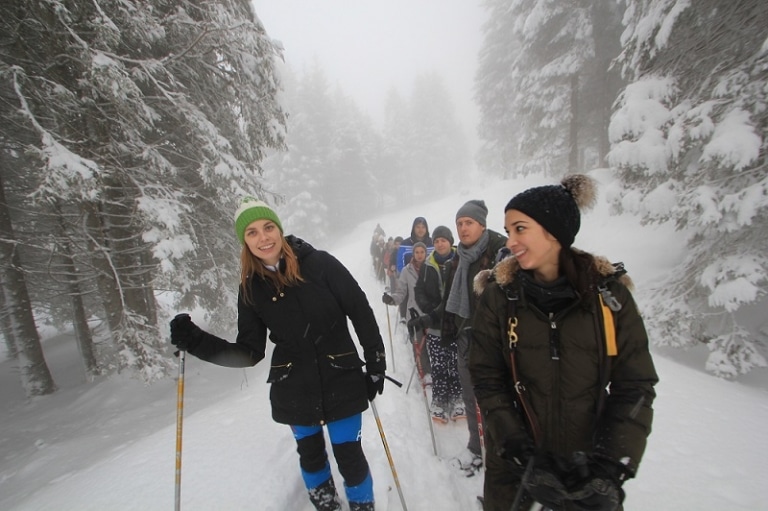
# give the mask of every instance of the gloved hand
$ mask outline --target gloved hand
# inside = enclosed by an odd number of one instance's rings
[[[385,378],[383,373],[366,373],[366,380],[368,400],[373,401],[377,394],[382,394],[384,386]]]
[[[170,323],[170,329],[171,343],[177,348],[182,351],[194,350],[202,340],[203,332],[197,325],[192,322],[189,314],[183,313],[177,315]]]
[[[623,499],[623,491],[612,480],[599,478],[596,477],[589,480],[579,491],[590,494],[583,498],[573,501],[572,509],[576,511],[616,511],[619,507]]]
[[[522,474],[529,459],[534,453],[534,444],[521,422],[512,410],[507,408],[499,408],[490,412],[486,417],[485,421],[486,427],[495,447],[495,454],[504,460],[512,470]]]
[[[627,473],[624,466],[605,458],[585,457],[585,461],[581,463],[582,467],[580,469],[581,475],[585,476],[584,482],[577,488],[572,491],[573,506],[576,511],[614,511],[619,508],[624,498],[624,491],[620,488]]]
[[[522,435],[508,435],[503,441],[501,446],[497,450],[497,454],[513,468],[517,470],[524,470],[528,460],[534,453],[534,444],[527,434]]]
[[[410,331],[424,330],[432,326],[432,318],[427,314],[425,314],[411,319],[407,322],[407,326]]]
[[[386,304],[387,305],[396,305],[395,301],[392,296],[385,292],[382,296],[382,302]]]

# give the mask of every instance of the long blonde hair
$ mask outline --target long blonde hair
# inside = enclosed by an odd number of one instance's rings
[[[269,281],[278,292],[287,287],[294,286],[305,281],[301,275],[298,259],[290,244],[285,237],[281,234],[282,247],[280,260],[278,265],[284,264],[284,270],[272,271],[266,268],[259,258],[252,254],[247,245],[243,245],[240,258],[241,266],[240,289],[245,303],[252,303],[250,284],[252,275],[257,275],[263,279]]]

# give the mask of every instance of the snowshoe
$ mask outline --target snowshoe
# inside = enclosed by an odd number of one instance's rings
[[[450,417],[450,419],[454,421],[462,419],[466,419],[466,413],[464,405],[460,404],[461,405],[455,405],[452,410]]]
[[[434,407],[431,411],[431,417],[434,422],[444,424],[449,422],[448,416],[442,408],[438,407]]]

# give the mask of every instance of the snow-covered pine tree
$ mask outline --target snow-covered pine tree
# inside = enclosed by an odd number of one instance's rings
[[[265,162],[265,177],[279,193],[276,209],[286,230],[320,247],[330,239],[327,221],[327,210],[322,187],[331,130],[329,120],[332,114],[327,80],[318,62],[314,62],[310,69],[298,76],[287,66],[282,73],[286,77],[284,90],[279,97],[288,114],[288,127],[286,140],[287,151],[274,151]]]
[[[334,113],[333,120],[333,135],[328,156],[328,173],[324,180],[324,194],[326,198],[329,226],[336,235],[345,234],[350,229],[357,226],[362,218],[367,214],[374,216],[381,201],[378,194],[377,181],[373,174],[380,147],[378,140],[378,134],[374,131],[371,120],[357,106],[353,100],[337,87],[332,99]]]
[[[517,77],[511,74],[522,45],[519,34],[512,29],[517,18],[519,9],[514,9],[510,2],[491,0],[486,0],[483,4],[489,14],[483,26],[484,37],[475,78],[475,100],[480,110],[480,121],[478,127],[480,147],[476,155],[476,161],[478,168],[495,175],[510,177],[521,164],[522,157],[517,141],[520,136],[519,120],[510,109],[517,94]]]
[[[288,152],[275,151],[265,162],[266,176],[279,193],[277,210],[286,229],[319,247],[326,246],[333,237],[345,234],[360,221],[359,212],[370,211],[372,216],[382,201],[376,175],[381,166],[381,141],[370,120],[340,87],[331,92],[325,73],[317,60],[296,79],[289,67],[282,73],[287,77],[285,91],[281,96],[281,101],[289,113],[287,142]]]
[[[414,190],[417,200],[428,201],[445,193],[466,177],[470,160],[465,135],[455,116],[455,106],[441,76],[434,71],[417,76],[414,80],[409,109],[412,129],[412,134],[408,156],[411,166],[415,171],[408,176],[408,181]]]
[[[2,307],[2,315],[7,317],[3,334],[9,336],[12,343],[12,353],[16,356],[22,385],[27,398],[52,393],[55,389],[54,381],[45,360],[33,313],[32,303],[29,296],[25,274],[22,267],[20,254],[15,245],[16,238],[6,197],[4,180],[0,174],[0,249],[0,264],[2,264],[2,275],[0,279],[0,303]],[[0,162],[6,163],[7,158],[0,156]]]
[[[408,177],[416,170],[410,155],[410,147],[414,138],[413,133],[414,129],[412,123],[407,99],[394,87],[388,91],[385,101],[384,118],[382,133],[383,142],[382,151],[382,158],[383,172],[380,177],[381,181],[380,187],[383,194],[385,207],[399,207],[412,203],[412,190],[410,186]]]
[[[277,52],[246,0],[168,2],[157,0],[142,3],[113,1],[77,3],[57,1],[11,2],[0,7],[4,33],[9,35],[0,67],[4,82],[12,84],[13,120],[36,134],[37,142],[25,146],[36,154],[39,162],[32,205],[45,213],[60,208],[67,223],[63,228],[41,223],[40,229],[59,232],[74,241],[72,259],[81,280],[95,289],[114,343],[116,369],[131,369],[150,382],[169,369],[166,345],[158,333],[154,288],[180,290],[184,305],[200,304],[204,309],[233,314],[237,277],[237,243],[231,233],[231,215],[241,194],[264,195],[258,176],[265,148],[281,146],[285,116],[274,99],[278,85],[272,64]]]
[[[616,207],[641,214],[647,222],[674,221],[687,240],[687,254],[658,293],[647,319],[657,330],[656,343],[682,347],[705,343],[709,350],[707,369],[720,376],[733,377],[766,365],[765,342],[768,337],[764,313],[768,304],[768,143],[767,139],[768,111],[768,3],[758,0],[677,2],[668,0],[627,0],[621,64],[632,81],[621,94],[611,124],[611,163],[617,167],[626,190],[616,199]]]
[[[619,52],[620,13],[613,3],[597,0],[489,0],[484,3],[490,14],[484,27],[485,37],[476,78],[476,98],[481,110],[480,133],[482,146],[477,158],[482,168],[502,173],[515,172],[560,175],[600,164],[607,150],[607,128],[609,107],[620,86],[618,75],[610,71],[611,51]]]

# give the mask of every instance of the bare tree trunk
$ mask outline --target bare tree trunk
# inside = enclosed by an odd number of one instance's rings
[[[106,317],[107,324],[113,339],[117,340],[116,334],[119,330],[122,317],[123,306],[118,286],[116,282],[115,268],[110,263],[110,249],[102,222],[102,216],[97,203],[87,204],[87,225],[89,240],[92,249],[91,262],[98,272],[96,281]]]
[[[146,250],[141,250],[141,258],[142,266],[144,269],[142,276],[142,288],[146,305],[146,312],[148,324],[153,325],[157,325],[158,318],[157,315],[157,304],[154,293],[153,278],[153,273],[151,269],[155,264],[152,260],[151,254]]]
[[[88,325],[86,312],[82,297],[83,295],[78,278],[78,273],[72,257],[72,250],[68,243],[59,244],[60,253],[63,263],[63,271],[67,284],[67,289],[73,313],[73,325],[75,336],[83,364],[87,381],[91,381],[100,371],[97,363],[91,331]]]
[[[9,358],[14,359],[18,359],[18,350],[16,345],[15,336],[11,327],[10,312],[7,307],[2,287],[0,287],[0,331],[1,329],[6,344],[6,348]]]
[[[596,90],[592,91],[598,99],[598,103],[593,107],[597,109],[598,137],[597,143],[598,157],[598,166],[602,168],[607,166],[607,155],[610,149],[610,141],[608,135],[608,128],[610,123],[613,102],[624,84],[618,69],[611,69],[611,61],[621,52],[620,37],[623,28],[621,22],[621,14],[616,5],[611,5],[601,2],[594,2],[592,9],[592,27],[603,27],[594,31],[594,43],[597,80],[594,83]]]
[[[0,177],[0,265],[3,269],[0,273],[0,286],[2,287],[11,330],[18,352],[18,358],[22,385],[28,397],[50,394],[56,390],[54,382],[44,357],[39,335],[37,330],[24,274],[21,269],[12,223],[5,196],[4,185]]]

